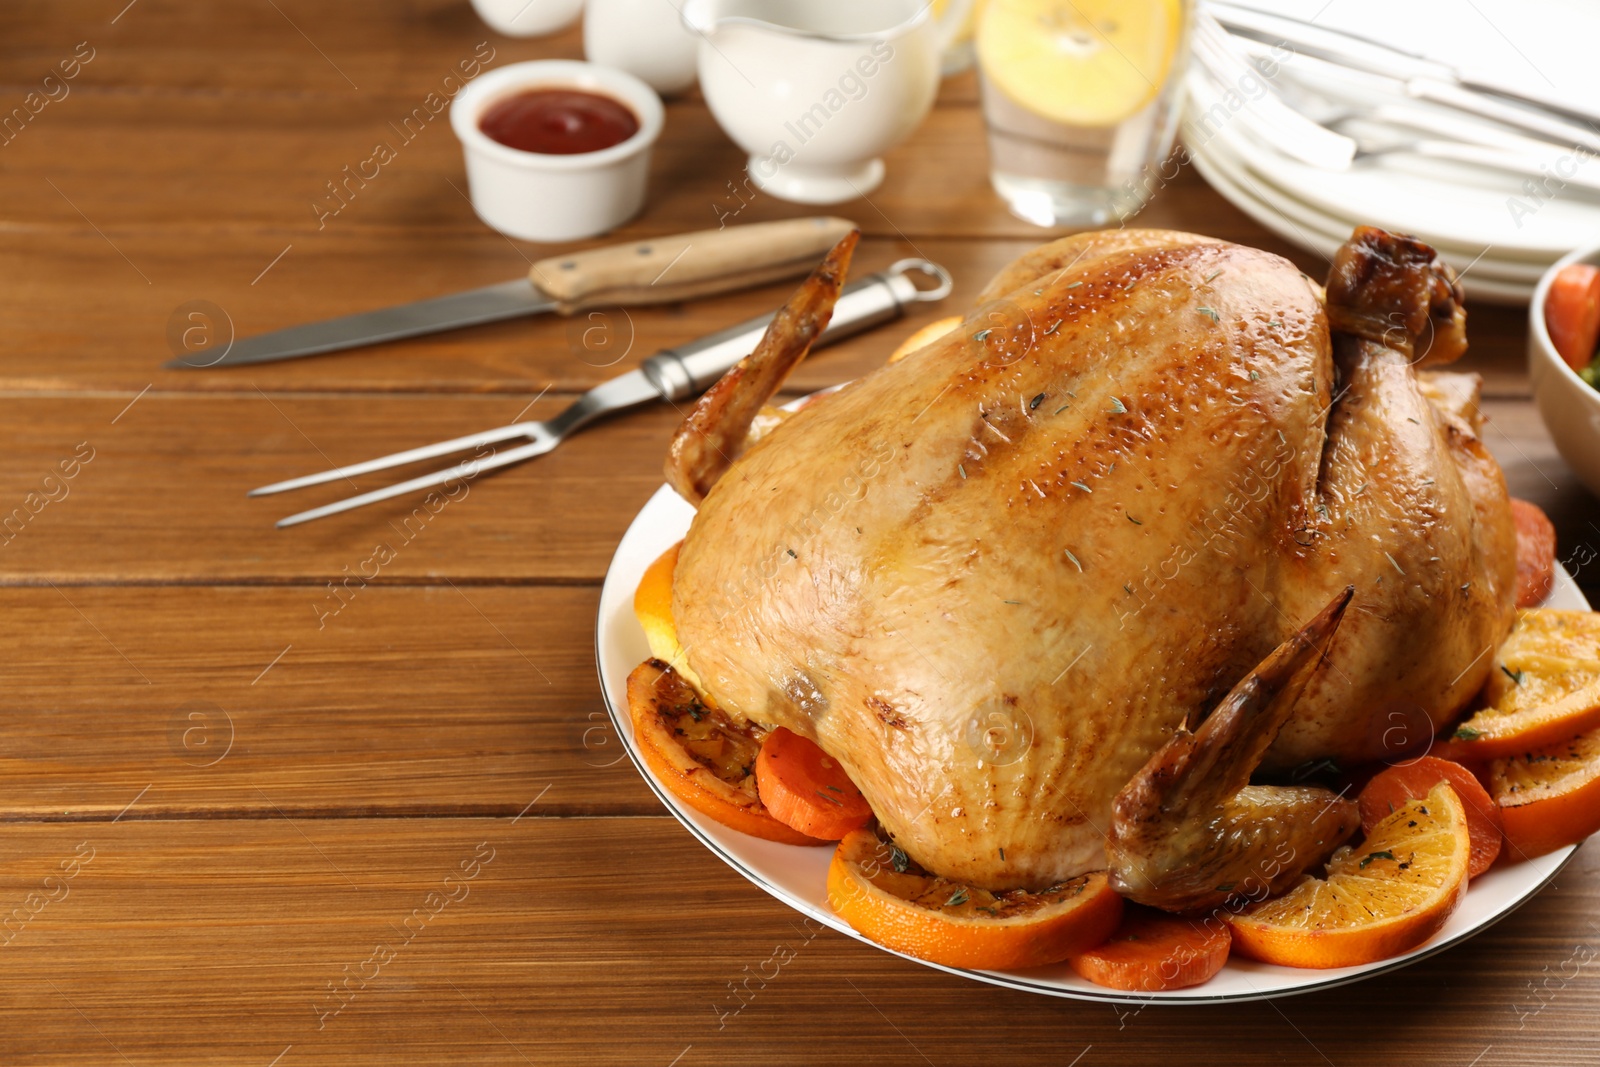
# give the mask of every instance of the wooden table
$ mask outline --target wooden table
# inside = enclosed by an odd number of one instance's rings
[[[649,352],[776,305],[784,286],[614,319],[632,347],[614,367],[584,351],[558,319],[507,323],[361,352],[232,372],[162,371],[175,309],[209,300],[241,334],[511,278],[546,251],[489,233],[466,203],[460,151],[441,114],[319,226],[328,183],[359,162],[486,40],[496,65],[581,52],[576,33],[536,42],[493,36],[460,0],[32,1],[0,9],[4,111],[22,103],[60,61],[93,57],[0,147],[0,274],[5,280],[0,390],[0,678],[0,1062],[111,1063],[710,1063],[1061,1064],[1367,1062],[1568,1064],[1600,1058],[1596,851],[1586,848],[1553,887],[1473,942],[1397,974],[1302,999],[1224,1007],[1121,1009],[1006,992],[922,968],[805,922],[722,865],[661,810],[608,727],[593,667],[592,625],[607,560],[628,521],[656,487],[674,411],[650,409],[591,430],[547,458],[496,476],[407,533],[402,503],[278,532],[286,501],[245,499],[252,485],[556,409]],[[955,79],[870,200],[843,206],[864,228],[861,269],[922,253],[956,270],[960,308],[996,268],[1043,237],[1004,213],[989,189],[971,78]],[[1515,490],[1551,511],[1568,559],[1600,541],[1600,511],[1557,457],[1527,396],[1521,311],[1472,305],[1473,366],[1486,376],[1491,443]],[[803,214],[742,186],[742,159],[694,98],[670,104],[646,211],[620,238]],[[1140,223],[1194,229],[1276,250],[1319,277],[1326,264],[1267,235],[1186,171],[1156,196]],[[801,391],[855,376],[883,357],[883,331],[818,355],[790,383]],[[345,582],[381,544],[395,550],[374,578]]]

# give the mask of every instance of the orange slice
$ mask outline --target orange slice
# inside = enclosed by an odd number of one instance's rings
[[[1498,651],[1496,667],[1484,689],[1486,705],[1433,749],[1433,755],[1460,761],[1478,761],[1513,756],[1566,739],[1600,725],[1600,613],[1546,609],[1519,611],[1516,626]]]
[[[761,747],[761,735],[751,726],[736,723],[723,712],[708,704],[666,663],[652,659],[636,668],[628,678],[628,698],[636,745],[652,776],[687,806],[733,829],[772,841],[806,845],[827,844],[802,834],[774,818],[760,802],[754,768]]]
[[[1034,893],[1022,890],[992,892],[931,875],[913,863],[905,853],[867,828],[847,834],[835,853],[828,873],[828,900],[835,912],[862,935],[897,952],[949,966],[982,969],[1026,968],[1059,962],[1104,941],[1115,930],[1122,912],[1122,900],[1111,888],[1106,871],[1090,873]]]
[[[1424,757],[1391,767],[1374,776],[1359,793],[1358,803],[1363,829],[1369,836],[1380,822],[1408,800],[1424,797],[1440,781],[1449,782],[1466,808],[1472,846],[1468,878],[1475,878],[1487,871],[1501,852],[1503,833],[1500,809],[1473,772],[1460,764],[1430,756]]]
[[[1229,955],[1231,938],[1228,926],[1214,917],[1185,918],[1134,905],[1126,910],[1120,927],[1104,944],[1071,958],[1070,965],[1081,977],[1104,987],[1130,991],[1149,992],[1192,987],[1203,984],[1221,970]]]
[[[920,328],[902,342],[888,358],[887,363],[895,363],[920,350],[959,327],[964,320],[961,316],[949,316],[934,321]]]
[[[1579,841],[1600,830],[1600,728],[1562,742],[1513,757],[1496,760],[1490,767],[1490,789],[1500,807],[1510,858],[1530,858]]]
[[[1069,126],[1110,127],[1136,114],[1155,99],[1170,73],[1184,37],[1184,7],[1176,0],[988,0],[976,24],[976,52],[985,80],[1034,115]]]
[[[1424,799],[1408,801],[1380,822],[1362,845],[1342,847],[1328,863],[1326,879],[1308,878],[1283,896],[1257,904],[1238,914],[1223,914],[1232,927],[1234,948],[1245,956],[1270,963],[1301,968],[1332,968],[1360,965],[1399,955],[1425,942],[1441,928],[1466,894],[1471,847],[1466,809],[1449,784],[1440,781]]]
[[[669,665],[697,691],[703,691],[699,680],[687,663],[685,652],[678,639],[672,609],[672,594],[675,569],[682,544],[681,540],[665,552],[648,567],[636,590],[634,601],[635,615],[645,632],[652,656]]]

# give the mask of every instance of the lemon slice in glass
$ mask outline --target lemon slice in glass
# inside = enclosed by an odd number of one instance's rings
[[[977,49],[981,67],[992,84],[1022,107],[1042,117],[1076,126],[1109,127],[1137,113],[1156,97],[1169,74],[1183,28],[1182,0],[988,0],[978,20]]]

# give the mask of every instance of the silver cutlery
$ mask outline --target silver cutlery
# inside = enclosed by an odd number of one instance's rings
[[[1553,134],[1555,130],[1594,132],[1591,123],[1600,122],[1600,109],[1584,108],[1572,100],[1470,76],[1448,64],[1361,35],[1221,0],[1207,0],[1205,8],[1232,33],[1270,44],[1285,44],[1298,53],[1405,83],[1411,96],[1443,103],[1515,125],[1525,124],[1570,143],[1577,143],[1565,133]]]
[[[1401,155],[1458,163],[1543,180],[1571,149],[1557,142],[1520,135],[1498,125],[1437,108],[1418,107],[1397,94],[1398,102],[1359,108],[1336,102],[1284,76],[1264,80],[1253,61],[1263,60],[1261,46],[1233,37],[1205,10],[1196,19],[1194,42],[1198,69],[1219,92],[1241,83],[1243,76],[1254,72],[1263,88],[1236,116],[1264,143],[1298,161],[1327,170],[1345,170],[1359,161]],[[1565,187],[1592,193],[1600,192],[1600,183],[1576,174],[1564,179]]]
[[[1354,120],[1347,120],[1340,126],[1351,138],[1356,147],[1355,161],[1403,154],[1413,157],[1465,164],[1542,181],[1552,176],[1557,157],[1549,157],[1542,165],[1537,161],[1492,147],[1400,134],[1391,129],[1373,127]],[[1563,190],[1600,195],[1600,181],[1575,173],[1569,177],[1559,178]]]
[[[1325,97],[1326,89],[1305,84],[1308,77],[1334,78],[1355,89],[1391,97],[1395,103],[1376,106],[1383,111],[1399,107],[1412,116],[1427,115],[1434,126],[1452,125],[1452,137],[1474,143],[1492,144],[1509,141],[1519,150],[1533,144],[1570,154],[1576,145],[1600,153],[1600,132],[1586,122],[1571,122],[1559,116],[1544,114],[1475,93],[1429,81],[1408,80],[1331,63],[1313,56],[1297,55],[1292,62],[1277,65],[1279,76],[1269,80],[1271,89],[1298,109],[1295,86],[1302,92]],[[1259,68],[1266,63],[1278,63],[1264,42],[1222,32],[1230,42]]]
[[[639,367],[589,390],[567,409],[551,419],[521,422],[408,450],[327,471],[275,483],[250,491],[250,497],[271,495],[464,452],[489,450],[489,455],[476,455],[444,469],[288,516],[275,525],[287,527],[431,487],[470,480],[483,474],[547,453],[568,436],[604,416],[656,400],[679,401],[706,389],[754,348],[773,316],[768,314],[646,358]],[[816,344],[830,343],[899,317],[910,303],[939,301],[951,293],[953,279],[943,267],[923,259],[905,259],[845,286],[837,302],[829,325]],[[912,279],[913,273],[933,280],[933,287],[920,290]],[[491,447],[518,439],[526,442],[503,452]]]
[[[1204,7],[1196,13],[1193,40],[1194,69],[1215,89],[1204,93],[1204,99],[1213,105],[1202,112],[1202,120],[1219,106],[1230,116],[1239,117],[1261,140],[1294,159],[1324,169],[1343,170],[1354,160],[1355,147],[1350,139],[1325,129],[1287,104],[1272,80],[1259,73],[1243,53],[1240,42],[1228,34]],[[1260,94],[1250,97],[1235,115],[1221,102],[1229,92],[1238,92],[1248,76],[1264,87]],[[1203,126],[1186,134],[1186,138],[1205,133]]]

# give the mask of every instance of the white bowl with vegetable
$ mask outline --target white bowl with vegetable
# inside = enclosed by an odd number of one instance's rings
[[[1600,245],[1576,250],[1555,263],[1540,279],[1531,300],[1528,347],[1529,371],[1539,412],[1561,456],[1593,494],[1600,495],[1600,359],[1595,358],[1600,336]]]

